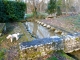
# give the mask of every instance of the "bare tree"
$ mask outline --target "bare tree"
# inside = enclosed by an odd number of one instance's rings
[[[34,12],[36,6],[37,11],[38,12],[44,12],[47,6],[47,3],[44,3],[49,0],[28,0],[27,5],[28,11],[32,12],[33,10]]]

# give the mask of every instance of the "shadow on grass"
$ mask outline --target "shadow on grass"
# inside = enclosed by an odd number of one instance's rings
[[[5,24],[4,28],[2,32],[4,33],[2,34],[8,34],[12,32],[13,31],[15,27],[15,23],[5,23]]]
[[[69,53],[67,53],[67,55],[72,57],[76,60],[79,60],[77,57]]]
[[[20,34],[19,37],[19,39],[23,36],[26,34]]]

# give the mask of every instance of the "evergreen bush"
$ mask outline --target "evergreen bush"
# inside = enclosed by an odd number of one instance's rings
[[[17,22],[23,19],[24,17],[26,6],[26,4],[22,2],[10,1],[0,1],[0,22]]]
[[[57,8],[57,14],[55,15],[59,16],[63,14],[62,13],[59,5]]]
[[[48,14],[52,14],[56,12],[56,0],[50,0],[48,4],[47,9]]]

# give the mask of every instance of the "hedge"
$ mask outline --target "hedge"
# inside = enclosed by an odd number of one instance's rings
[[[22,2],[8,1],[0,1],[0,22],[17,22],[23,19],[24,17],[26,6],[26,4]]]

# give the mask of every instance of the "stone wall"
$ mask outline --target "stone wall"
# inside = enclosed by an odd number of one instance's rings
[[[21,58],[30,59],[42,56],[48,55],[50,52],[58,50],[62,50],[66,53],[70,53],[74,51],[76,51],[80,49],[80,34],[75,34],[71,35],[67,35],[62,37],[54,36],[49,38],[45,38],[32,41],[26,42],[24,42],[20,43],[20,52]],[[34,43],[35,41],[36,43]],[[38,42],[36,42],[36,41],[37,41]],[[44,42],[46,43],[43,43]],[[29,44],[31,45],[28,45]]]
[[[79,50],[80,48],[80,37],[77,37],[74,36],[70,37],[66,37],[64,41],[64,46],[65,50],[63,50],[67,53],[68,53]]]

